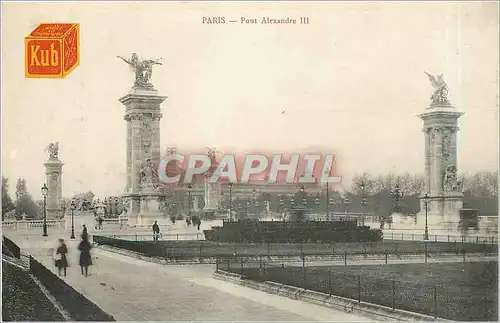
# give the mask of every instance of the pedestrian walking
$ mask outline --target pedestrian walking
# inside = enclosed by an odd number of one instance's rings
[[[80,251],[79,264],[81,268],[81,271],[82,275],[88,276],[88,267],[92,265],[91,252],[90,254],[91,246],[91,245],[88,239],[88,235],[83,235],[83,233],[81,237],[82,239],[78,246],[78,250]]]
[[[84,236],[84,235],[88,236],[88,233],[87,228],[85,224],[83,224],[83,227],[82,234],[80,235]]]
[[[64,276],[66,276],[68,264],[67,257],[68,249],[63,239],[59,238],[61,239],[58,239],[58,246],[55,251],[54,254],[54,261],[55,265],[58,269],[58,275],[59,277],[63,273]]]
[[[160,229],[158,224],[157,221],[155,221],[152,227],[153,233],[153,241],[158,241],[158,238],[160,234]]]
[[[103,221],[104,221],[102,216],[99,216],[98,219],[98,225],[99,229],[103,230],[101,229],[103,229],[102,223],[103,225]]]

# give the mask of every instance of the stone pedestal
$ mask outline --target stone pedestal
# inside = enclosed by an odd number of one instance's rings
[[[149,160],[158,167],[160,160],[160,127],[159,123],[162,116],[160,105],[167,98],[164,96],[160,96],[154,88],[133,87],[130,92],[118,100],[126,107],[124,119],[127,123],[127,149],[126,184],[124,197],[130,211],[129,214],[129,224],[140,223],[146,220],[146,215],[150,214],[152,218],[158,216],[157,206],[153,205],[158,197],[163,195],[155,189],[148,188],[147,190],[143,190],[144,168],[145,163]],[[157,178],[149,180],[157,183]],[[162,216],[161,221],[167,221]]]
[[[205,204],[204,209],[208,210],[217,209],[220,202],[220,185],[217,183],[211,183],[205,182],[204,187],[204,198]]]
[[[194,212],[198,212],[199,210],[199,196],[195,195],[193,198],[193,210]]]
[[[152,187],[144,189],[141,193],[140,198],[140,205],[141,209],[136,219],[136,225],[152,225],[156,221],[162,224],[168,224],[167,219],[161,211],[159,199],[164,195],[158,192]]]
[[[207,180],[204,185],[205,185],[204,190],[204,197],[205,205],[203,209],[203,215],[205,219],[209,219],[214,218],[217,213],[220,199],[220,185],[217,183],[210,183],[209,184]]]
[[[46,183],[48,190],[46,201],[47,219],[56,219],[63,218],[62,201],[62,168],[64,164],[56,157],[54,158],[50,158],[44,165],[46,169]]]

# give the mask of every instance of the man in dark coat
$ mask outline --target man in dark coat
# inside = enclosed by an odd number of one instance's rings
[[[157,225],[157,221],[155,221],[152,227],[153,231],[153,240],[156,241],[157,241],[160,234],[160,229],[158,223]]]

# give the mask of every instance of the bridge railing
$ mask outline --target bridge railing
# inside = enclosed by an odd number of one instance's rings
[[[21,220],[17,221],[2,221],[2,229],[25,229],[38,228],[42,228],[44,221],[42,220]],[[52,228],[65,228],[65,222],[64,218],[59,220],[47,220],[46,223],[47,227]]]

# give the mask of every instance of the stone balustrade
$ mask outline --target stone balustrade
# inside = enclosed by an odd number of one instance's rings
[[[2,221],[2,230],[9,229],[13,229],[17,230],[19,229],[23,229],[42,228],[44,221],[42,220],[21,220],[17,221]],[[64,219],[60,220],[46,220],[46,224],[48,228],[65,228],[65,220]]]

